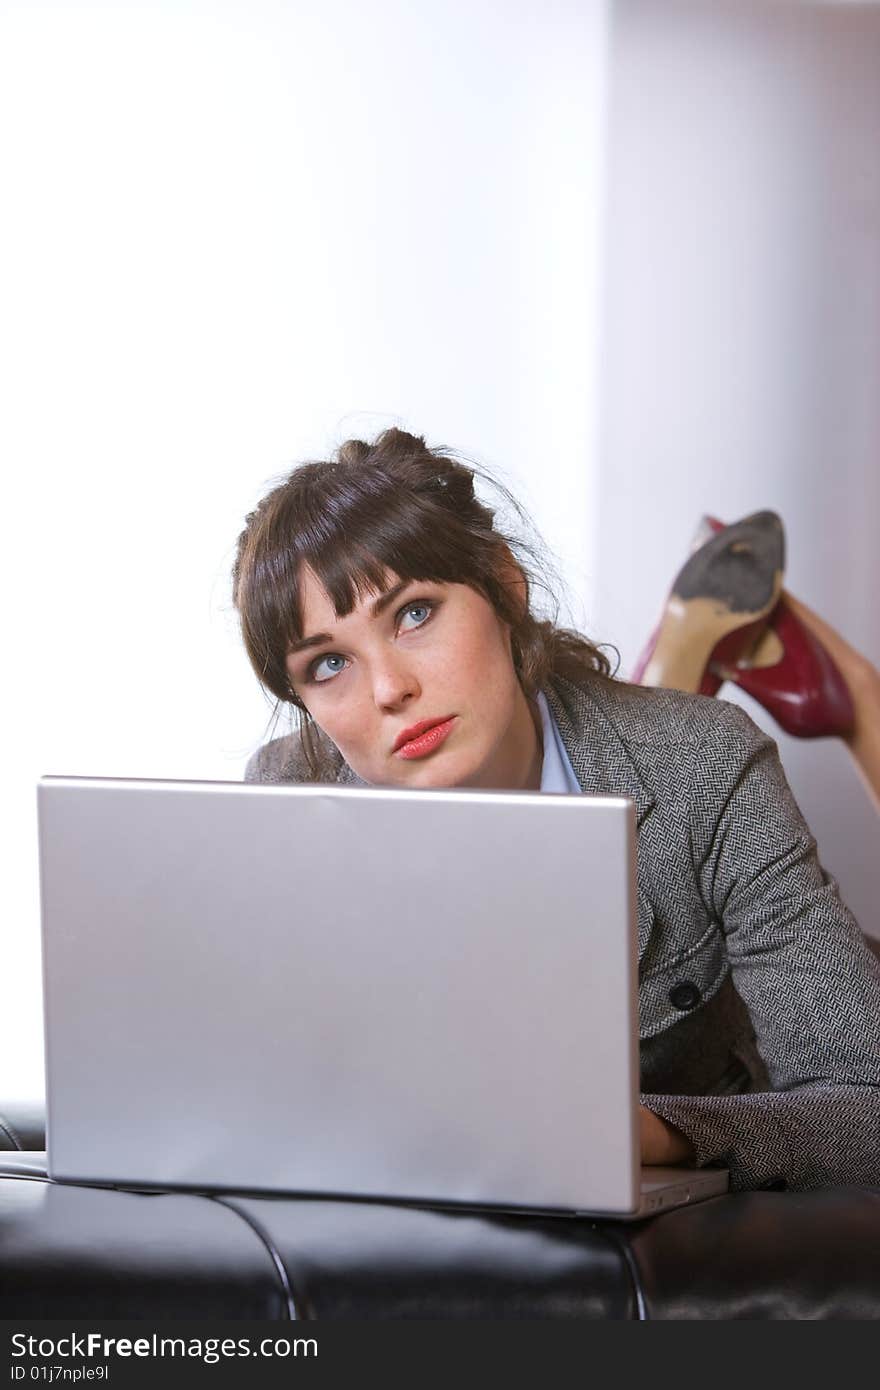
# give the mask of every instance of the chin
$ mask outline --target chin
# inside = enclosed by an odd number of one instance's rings
[[[437,756],[420,765],[413,766],[409,776],[405,776],[396,785],[418,789],[452,789],[475,784],[479,771],[470,761],[455,757],[443,758]]]

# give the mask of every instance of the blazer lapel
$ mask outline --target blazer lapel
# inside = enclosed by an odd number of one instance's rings
[[[637,823],[639,828],[655,803],[654,798],[644,784],[616,726],[593,693],[570,683],[556,680],[545,692],[574,771],[582,790],[588,794],[610,794],[630,797],[636,805]]]
[[[656,801],[644,783],[615,724],[603,707],[600,690],[593,691],[558,678],[544,690],[576,777],[584,794],[599,795],[606,794],[629,797],[635,803],[638,834],[638,856],[640,866],[644,855],[644,845],[650,829],[644,824]],[[639,881],[637,897],[639,961],[643,958],[654,924],[654,911]]]

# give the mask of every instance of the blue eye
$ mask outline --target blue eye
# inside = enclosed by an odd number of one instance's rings
[[[346,659],[340,655],[331,653],[319,659],[315,664],[312,670],[312,679],[318,682],[326,681],[339,674],[346,667]],[[322,675],[322,668],[327,667],[326,671]]]
[[[433,605],[425,602],[415,602],[407,605],[401,612],[401,624],[406,617],[413,615],[414,618],[413,627],[418,627],[424,624],[431,615]]]
[[[409,632],[421,627],[431,618],[442,600],[421,600],[408,603],[398,611],[395,619],[396,631]],[[327,653],[314,661],[308,670],[308,679],[315,683],[325,683],[339,675],[350,664],[347,658],[337,653]]]

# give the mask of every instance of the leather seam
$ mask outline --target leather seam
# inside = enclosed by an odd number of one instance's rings
[[[249,1213],[242,1210],[230,1201],[219,1195],[211,1194],[210,1199],[227,1208],[238,1216],[249,1226],[268,1252],[281,1282],[288,1319],[293,1322],[302,1318],[296,1307],[301,1307],[306,1318],[314,1318],[314,1311],[309,1307],[305,1297],[295,1293],[286,1266],[279,1252],[261,1223]]]
[[[23,1152],[23,1146],[11,1124],[0,1119],[0,1130],[5,1134],[12,1144],[12,1149],[16,1151]]]
[[[634,1320],[643,1321],[651,1320],[645,1300],[636,1264],[628,1243],[620,1237],[616,1231],[606,1227],[602,1227],[601,1232],[605,1237],[618,1251],[622,1258],[628,1274],[636,1309],[636,1316]]]

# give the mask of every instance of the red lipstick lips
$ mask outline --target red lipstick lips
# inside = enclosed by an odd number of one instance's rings
[[[442,743],[451,731],[456,716],[449,716],[439,720],[424,720],[402,731],[394,743],[393,752],[405,759],[413,759],[421,757],[431,752]]]

